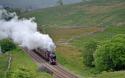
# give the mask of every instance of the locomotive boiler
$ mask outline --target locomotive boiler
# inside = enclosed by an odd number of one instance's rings
[[[51,52],[45,49],[42,49],[39,48],[32,50],[41,56],[41,57],[47,61],[52,65],[56,65],[57,64],[56,61],[56,56],[55,52]]]

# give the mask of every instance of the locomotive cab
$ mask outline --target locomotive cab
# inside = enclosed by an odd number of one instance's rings
[[[50,54],[49,60],[50,64],[55,65],[56,65],[56,54],[53,52],[51,53]]]

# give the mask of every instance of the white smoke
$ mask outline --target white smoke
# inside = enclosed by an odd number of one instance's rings
[[[55,46],[56,47],[53,41],[49,36],[48,34],[43,34],[37,31],[37,23],[33,21],[34,19],[35,18],[26,19],[22,18],[24,19],[18,19],[18,16],[14,13],[7,13],[7,11],[5,10],[0,10],[0,39],[9,38],[10,38],[16,43],[23,47],[27,47],[29,49],[37,49],[35,48],[48,49],[46,50],[51,51],[55,50]],[[5,17],[14,17],[10,19],[9,19]]]

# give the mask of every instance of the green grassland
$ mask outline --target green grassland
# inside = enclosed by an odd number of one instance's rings
[[[102,74],[98,75],[98,77],[96,78],[124,78],[125,77],[125,73],[124,75],[125,71],[118,71],[116,72],[103,72]]]
[[[79,38],[71,41],[73,44],[74,45],[80,48],[82,48],[85,42],[93,39],[94,40],[101,41],[102,40],[106,40],[113,37],[114,36],[118,34],[125,34],[125,26],[117,26],[119,27],[115,26],[116,27],[112,26],[108,26],[110,27],[106,27],[103,32],[98,32],[87,35],[82,36]]]
[[[95,1],[83,3],[81,3],[70,5],[61,6],[49,8],[44,9],[35,11],[34,13],[34,11],[27,13],[25,13],[21,16],[30,17],[35,17],[37,22],[38,22],[38,25],[49,26],[57,26],[55,27],[64,26],[85,26],[83,27],[92,26],[108,26],[106,25],[115,26],[120,26],[125,25],[125,7],[125,1],[123,0],[104,0],[98,1],[100,0],[95,0]]]
[[[35,78],[53,78],[51,76],[46,73],[42,72],[40,72],[38,71],[38,67],[35,63],[31,58],[31,57],[28,56],[25,52],[18,48],[16,50],[12,51],[12,60],[11,69],[9,70],[15,70],[21,67],[24,67],[30,70],[31,71],[33,71],[36,76]]]
[[[0,55],[0,77],[3,78],[4,78],[7,70],[8,60],[8,55],[4,54],[6,55],[1,54],[3,55]]]
[[[6,54],[0,55],[0,78],[6,78],[5,74],[6,76],[6,72],[15,72],[17,69],[21,68],[25,68],[29,70],[30,71],[32,71],[35,76],[35,78],[52,78],[50,74],[49,76],[48,74],[44,72],[40,72],[38,71],[38,67],[31,58],[32,57],[30,57],[23,51],[19,48],[16,49],[12,51],[11,52],[12,59],[11,64],[10,70],[8,71],[7,71],[8,63],[9,55]]]
[[[57,46],[56,51],[58,62],[59,62],[68,69],[73,72],[80,76],[80,78],[125,78],[124,71],[110,72],[103,72],[99,74],[98,73],[96,70],[97,69],[86,67],[83,63],[83,58],[82,56],[83,48],[85,44],[84,43],[90,40],[98,40],[96,41],[106,40],[117,34],[125,34],[125,0],[92,0],[94,1],[84,2],[76,4],[61,6],[49,8],[44,9],[35,11],[28,12],[21,15],[23,17],[35,17],[36,19],[36,23],[37,21],[39,26],[38,28],[41,32],[48,33],[54,40]]]

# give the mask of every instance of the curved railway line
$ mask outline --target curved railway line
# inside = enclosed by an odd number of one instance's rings
[[[79,78],[77,76],[71,73],[67,70],[63,68],[60,64],[55,65],[51,65],[48,63],[40,56],[36,53],[32,51],[26,50],[28,49],[23,49],[27,54],[28,52],[29,57],[30,55],[34,61],[40,64],[40,65],[48,70],[48,74],[49,72],[52,76],[53,75],[54,78]]]

